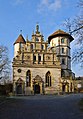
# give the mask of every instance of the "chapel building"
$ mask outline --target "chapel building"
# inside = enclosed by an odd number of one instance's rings
[[[36,29],[35,33],[32,33],[32,38],[30,41],[27,37],[26,40],[25,40],[22,34],[19,35],[17,39],[14,43],[14,56],[12,65],[13,67],[13,90],[14,94],[18,95],[20,94],[24,95],[41,94],[54,94],[66,92],[74,92],[74,80],[75,76],[73,72],[71,71],[71,67],[70,44],[74,39],[73,38],[71,35],[61,30],[58,30],[48,37],[48,41],[46,41],[44,40],[44,36],[40,33],[39,29],[39,25],[36,25]]]

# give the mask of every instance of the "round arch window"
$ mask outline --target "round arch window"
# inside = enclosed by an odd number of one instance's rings
[[[65,39],[66,38],[62,38],[61,41],[61,43],[64,43]]]
[[[17,73],[21,73],[21,69],[16,70],[19,72]]]

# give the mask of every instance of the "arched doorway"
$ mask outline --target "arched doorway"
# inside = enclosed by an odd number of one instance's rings
[[[66,92],[68,93],[69,91],[69,83],[67,82],[63,83],[62,84],[62,91],[63,93]]]
[[[33,88],[34,94],[43,94],[44,90],[43,92],[43,83],[42,79],[38,74],[33,80]]]
[[[16,93],[18,94],[22,94],[22,84],[17,84],[16,89]]]
[[[39,84],[35,84],[34,87],[34,93],[36,94],[40,94],[40,85]]]
[[[24,83],[22,79],[20,78],[19,78],[16,83],[16,94],[23,94],[24,92]]]

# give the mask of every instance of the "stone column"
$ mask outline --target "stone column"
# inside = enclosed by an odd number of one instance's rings
[[[74,92],[74,83],[72,79],[71,84],[72,92]]]
[[[71,84],[71,82],[69,82],[69,92],[71,92],[70,88]]]
[[[26,82],[25,80],[24,87],[24,92],[26,96]]]
[[[42,94],[42,83],[40,83],[40,94]]]
[[[34,89],[33,84],[34,86],[33,82],[34,84],[33,76],[32,74],[31,81],[31,94],[34,94]]]
[[[14,80],[13,85],[13,92],[15,96],[16,93],[16,82]]]
[[[65,88],[65,92],[68,92],[68,89],[67,91],[68,87],[66,83]]]

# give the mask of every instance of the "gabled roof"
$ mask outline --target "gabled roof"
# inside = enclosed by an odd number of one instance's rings
[[[48,37],[48,41],[50,44],[51,39],[55,37],[61,36],[65,36],[69,37],[70,41],[73,41],[74,39],[71,35],[59,29],[60,30],[58,30],[52,34]]]
[[[23,34],[20,34],[14,44],[15,45],[17,43],[21,43],[25,44],[26,42],[23,36],[21,35]]]

